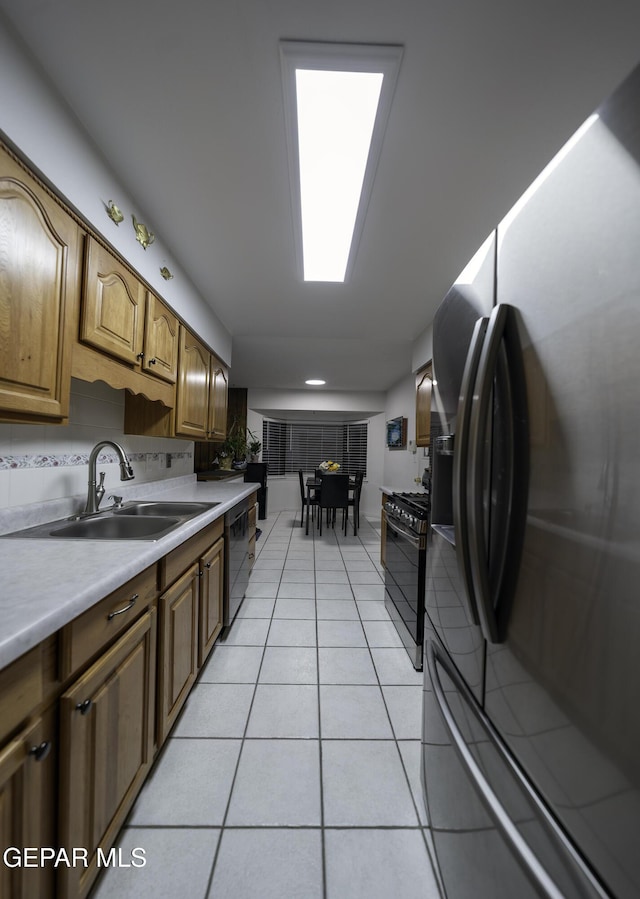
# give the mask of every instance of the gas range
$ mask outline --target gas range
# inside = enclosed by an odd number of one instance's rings
[[[396,522],[411,530],[415,534],[420,536],[427,533],[430,510],[430,494],[426,492],[408,492],[406,493],[393,493],[384,506],[387,518],[390,523]]]

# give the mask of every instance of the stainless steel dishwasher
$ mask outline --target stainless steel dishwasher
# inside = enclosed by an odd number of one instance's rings
[[[234,506],[230,511],[225,514],[225,584],[223,622],[224,626],[229,626],[235,617],[244,597],[248,585],[250,569],[249,564],[249,540],[248,521],[249,499],[246,498]]]

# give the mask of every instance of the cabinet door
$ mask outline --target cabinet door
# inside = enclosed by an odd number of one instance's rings
[[[198,666],[201,667],[212,649],[216,639],[222,628],[223,609],[224,563],[224,540],[221,538],[206,552],[200,561],[201,578],[200,583],[200,608],[198,662]]]
[[[142,365],[143,369],[149,373],[171,383],[175,383],[177,375],[178,353],[178,321],[176,317],[156,296],[149,292],[147,296],[145,319],[145,327],[144,350]]]
[[[195,563],[160,597],[159,686],[159,702],[158,739],[160,745],[164,741],[187,697],[196,677],[197,671],[198,627],[198,601],[200,574],[199,563]]]
[[[0,843],[3,852],[11,846],[21,851],[25,847],[55,847],[54,796],[57,752],[51,750],[54,742],[54,713],[51,709],[45,716],[38,718],[0,750]],[[6,863],[0,864],[0,896],[15,899],[47,899],[54,896],[54,869],[51,863],[44,867],[12,867],[15,858],[12,852]]]
[[[106,852],[110,848],[142,784],[152,762],[154,745],[156,616],[155,609],[150,609],[62,696],[60,707],[61,772],[60,777],[60,843],[68,852],[76,846],[88,849],[88,867],[59,867],[60,897],[77,899],[86,895],[97,873],[97,847]]]
[[[83,341],[132,365],[139,365],[143,346],[145,289],[133,274],[118,260],[93,239],[89,239],[85,267],[85,282],[82,308],[80,336]]]
[[[202,439],[207,438],[209,407],[210,364],[210,354],[200,342],[185,328],[181,327],[178,377],[176,392],[176,410],[175,431],[176,435]]]
[[[228,385],[227,369],[212,355],[211,360],[211,385],[209,401],[209,419],[208,434],[209,438],[222,438],[226,437],[227,419]]]
[[[80,288],[81,252],[81,235],[77,225],[52,198],[9,157],[3,154],[0,158],[0,421],[14,420],[56,422],[68,417],[72,344]]]
[[[431,406],[432,380],[432,365],[431,363],[418,373],[416,380],[416,445],[425,447],[430,445],[430,428]]]

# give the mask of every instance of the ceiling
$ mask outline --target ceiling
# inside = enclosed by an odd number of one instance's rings
[[[325,377],[327,390],[384,391],[411,371],[411,343],[429,324],[442,296],[483,240],[554,153],[638,61],[639,5],[636,0],[337,0],[112,0],[99,4],[90,0],[0,0],[2,9],[157,233],[233,336],[232,386],[303,389],[306,377]],[[347,284],[304,284],[296,273],[278,41],[282,39],[402,44],[404,55],[353,275]]]

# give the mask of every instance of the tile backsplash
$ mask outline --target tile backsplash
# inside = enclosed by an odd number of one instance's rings
[[[185,440],[127,435],[123,433],[124,409],[124,391],[114,389],[101,382],[89,383],[72,379],[69,424],[65,426],[0,424],[0,507],[17,506],[77,495],[86,495],[89,454],[97,442],[109,439],[120,444],[130,458],[137,482],[154,481],[193,473],[193,443]],[[115,454],[108,447],[98,460],[98,470],[106,472],[105,485],[107,493],[117,492],[120,484],[119,469]]]

